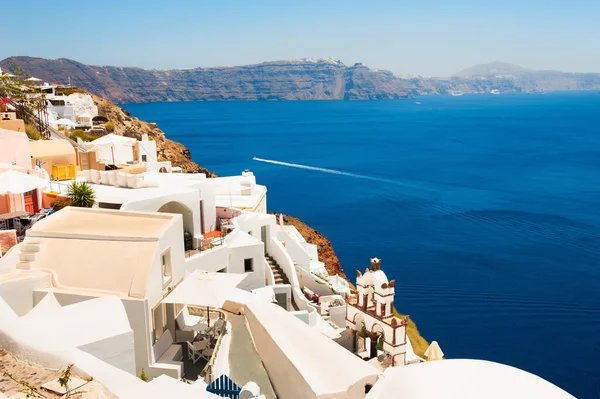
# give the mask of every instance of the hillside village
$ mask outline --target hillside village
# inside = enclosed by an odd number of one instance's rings
[[[0,71],[0,152],[0,398],[36,397],[129,398],[315,398],[538,397],[571,398],[569,394],[543,379],[513,367],[481,360],[447,359],[435,340],[424,350],[416,351],[411,339],[409,315],[404,317],[394,278],[385,274],[385,265],[398,260],[377,258],[375,254],[364,253],[364,271],[356,271],[351,282],[336,268],[326,267],[315,243],[309,243],[287,217],[268,213],[267,189],[250,169],[236,175],[219,177],[195,165],[179,143],[169,144],[163,133],[98,98],[71,87],[46,83],[34,77],[24,78]],[[7,97],[16,86],[23,95]]]

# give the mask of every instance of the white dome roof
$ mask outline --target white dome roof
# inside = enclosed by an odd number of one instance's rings
[[[400,397],[414,399],[450,398],[473,399],[546,398],[575,398],[565,391],[545,380],[535,375],[513,367],[489,361],[464,359],[454,359],[433,361],[397,367],[391,367],[385,370],[383,377],[379,379],[365,399],[378,399]]]

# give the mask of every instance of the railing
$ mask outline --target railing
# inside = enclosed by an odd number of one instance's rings
[[[24,122],[34,125],[40,132],[45,139],[53,138],[66,140],[74,147],[83,150],[87,150],[87,147],[81,145],[76,141],[70,138],[48,124],[46,110],[42,108],[38,111],[46,116],[45,120],[41,118],[25,103],[19,103],[11,100],[10,104],[16,109],[17,117],[24,120]]]
[[[283,247],[279,239],[271,238],[270,243],[271,252],[270,253],[286,275],[291,285],[292,296],[295,302],[301,310],[305,310],[308,312],[309,320],[309,325],[314,326],[317,322],[317,309],[309,302],[301,291],[298,279],[293,262],[289,255]]]

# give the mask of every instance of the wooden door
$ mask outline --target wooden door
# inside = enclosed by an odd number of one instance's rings
[[[23,195],[25,211],[32,214],[37,212],[39,208],[37,194],[37,190],[33,190],[25,193]]]

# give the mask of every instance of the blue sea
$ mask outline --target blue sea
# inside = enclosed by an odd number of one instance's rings
[[[239,174],[248,167],[268,189],[268,209],[297,216],[330,238],[348,276],[354,280],[355,270],[369,267],[369,257],[379,257],[389,278],[396,280],[396,308],[414,319],[426,340],[437,340],[448,358],[479,358],[505,363],[539,375],[580,398],[599,398],[600,390],[600,94],[571,92],[567,93],[443,96],[394,101],[220,102],[130,104],[123,106],[141,119],[158,123],[167,136],[188,146],[195,161],[221,175]],[[276,162],[255,161],[253,157]]]

